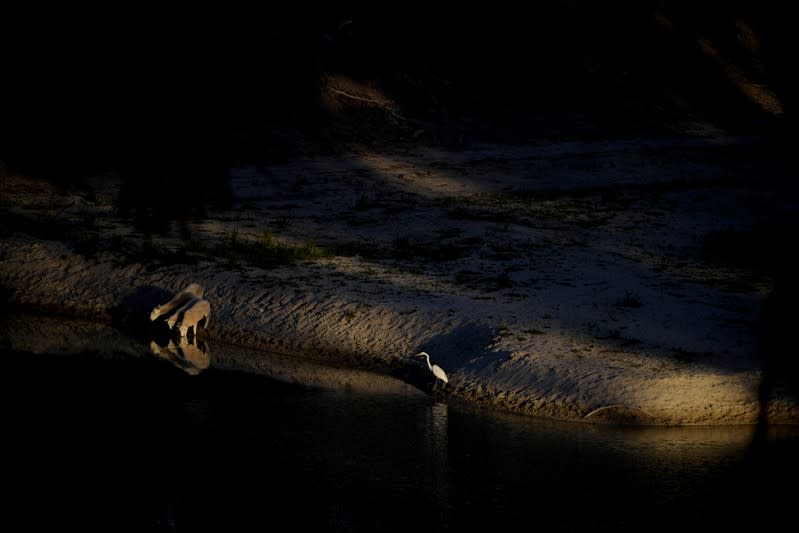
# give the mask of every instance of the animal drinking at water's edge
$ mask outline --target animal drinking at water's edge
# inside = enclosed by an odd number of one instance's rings
[[[168,302],[157,306],[153,309],[150,316],[150,320],[155,321],[159,316],[166,315],[182,307],[192,298],[202,298],[204,294],[204,289],[198,283],[190,283],[184,290],[179,293]]]
[[[207,329],[210,317],[210,303],[203,298],[204,290],[198,283],[191,283],[169,301],[154,308],[150,315],[150,320],[154,321],[161,317],[165,317],[167,324],[171,330],[177,329],[182,337],[186,337],[190,328],[195,336],[198,334],[198,330],[202,325],[202,329]]]
[[[207,329],[210,317],[210,304],[207,300],[199,298],[192,298],[167,319],[167,323],[171,329],[179,329],[181,337],[187,336],[188,330],[193,327],[193,335],[197,335],[200,322],[203,321],[203,329]]]

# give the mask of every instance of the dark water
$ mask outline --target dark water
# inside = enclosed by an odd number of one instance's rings
[[[551,422],[468,409],[423,398],[316,389],[213,368],[192,376],[162,360],[91,355],[37,355],[2,352],[2,484],[1,527],[7,531],[67,530],[142,531],[497,531],[501,530],[592,531],[761,530],[790,530],[796,521],[799,437],[793,428],[773,428],[762,448],[751,446],[752,428],[628,428]]]

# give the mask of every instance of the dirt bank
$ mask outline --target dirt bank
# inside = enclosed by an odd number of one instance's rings
[[[5,171],[2,176],[3,237],[0,243],[0,282],[9,305],[97,319],[122,325],[141,316],[156,295],[177,291],[194,281],[204,285],[214,315],[205,339],[394,376],[438,396],[472,402],[514,412],[565,419],[666,424],[735,424],[756,422],[764,403],[759,393],[764,377],[758,337],[761,305],[773,286],[774,266],[781,261],[787,231],[798,210],[784,164],[762,139],[733,138],[705,130],[702,135],[665,139],[532,144],[525,147],[486,145],[447,151],[421,147],[386,150],[356,150],[343,154],[295,159],[282,164],[232,169],[233,206],[173,220],[158,232],[122,216],[114,207],[122,182],[112,174],[95,176],[81,187],[67,189]],[[769,422],[799,423],[799,406],[791,394],[792,376],[781,376],[767,392]],[[425,349],[450,377],[449,384],[431,386],[421,362],[409,356]]]

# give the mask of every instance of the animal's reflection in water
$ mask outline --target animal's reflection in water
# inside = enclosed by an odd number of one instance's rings
[[[210,366],[209,346],[205,341],[198,339],[194,336],[190,338],[181,336],[177,340],[177,345],[173,339],[169,340],[167,346],[163,347],[154,341],[150,341],[150,349],[153,354],[166,359],[173,363],[176,367],[180,368],[190,375],[196,375]]]

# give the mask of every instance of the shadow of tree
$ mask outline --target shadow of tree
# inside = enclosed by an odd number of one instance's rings
[[[799,300],[799,279],[797,279],[797,250],[791,249],[783,260],[776,274],[773,288],[763,303],[761,315],[760,334],[762,365],[762,379],[758,390],[760,410],[753,446],[758,447],[764,442],[769,423],[769,405],[775,392],[779,390],[795,398],[799,397],[799,359],[795,352],[796,338],[794,329],[799,318],[796,307]]]
[[[155,341],[160,345],[166,345],[170,338],[170,332],[163,321],[151,322],[150,314],[154,307],[172,298],[174,294],[163,288],[150,285],[140,285],[129,291],[111,311],[112,323],[143,344],[147,344],[151,341]]]

